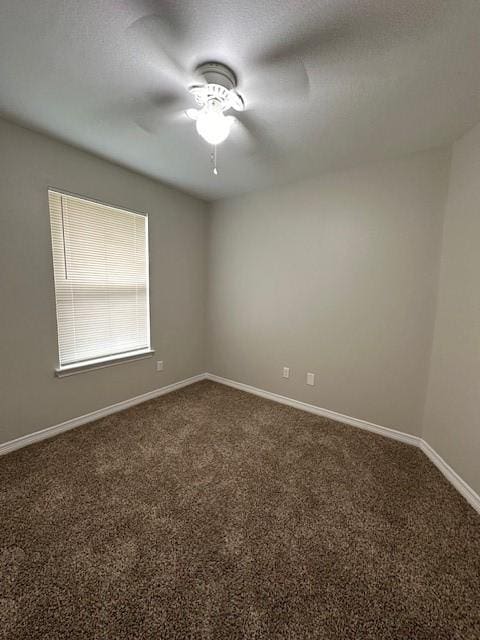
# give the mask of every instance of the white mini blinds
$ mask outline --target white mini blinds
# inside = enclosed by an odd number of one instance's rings
[[[148,220],[146,216],[50,190],[48,191],[49,200],[55,287],[60,369],[70,366],[105,360],[123,355],[131,356],[150,349],[148,249]]]

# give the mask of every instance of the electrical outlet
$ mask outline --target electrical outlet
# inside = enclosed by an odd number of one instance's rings
[[[157,372],[163,371],[164,367],[163,361],[157,361],[156,366],[156,368]]]
[[[315,374],[313,373],[307,373],[307,385],[309,385],[314,386],[315,382]]]
[[[290,372],[289,367],[283,367],[283,375],[282,373],[283,378],[289,378],[289,376]]]

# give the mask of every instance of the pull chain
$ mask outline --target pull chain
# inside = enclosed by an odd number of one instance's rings
[[[216,177],[218,175],[217,164],[217,147],[218,146],[214,145],[213,150],[211,154],[211,161],[213,173]]]

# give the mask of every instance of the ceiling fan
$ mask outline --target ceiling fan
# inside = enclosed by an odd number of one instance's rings
[[[220,144],[227,139],[232,125],[235,121],[235,117],[231,115],[225,116],[225,112],[232,108],[238,112],[244,111],[244,100],[236,90],[237,81],[233,72],[225,65],[215,62],[210,62],[200,65],[195,71],[196,75],[204,79],[205,83],[190,86],[189,89],[200,109],[188,108],[185,113],[191,119],[196,121],[196,129],[199,135],[210,144],[215,145]]]
[[[221,144],[234,132],[232,138],[235,143],[247,140],[249,145],[263,143],[264,147],[272,146],[263,128],[257,125],[255,116],[247,113],[244,99],[237,89],[237,77],[233,70],[223,63],[216,61],[205,62],[197,66],[192,73],[179,61],[178,38],[173,37],[164,19],[158,15],[147,15],[135,21],[128,29],[135,37],[137,48],[139,43],[147,49],[147,55],[161,56],[160,72],[179,88],[173,93],[157,96],[154,112],[155,127],[145,127],[150,131],[161,127],[174,116],[177,121],[195,121],[196,132],[213,148],[211,156],[214,174],[218,175],[216,164],[216,147]],[[309,94],[309,79],[304,64],[299,58],[274,60],[267,55],[259,66],[252,65],[250,74],[258,79],[252,98],[256,103],[272,104],[280,95],[284,101],[289,97],[286,93],[298,100]],[[275,78],[280,76],[282,80],[275,84]],[[286,83],[292,91],[285,92]],[[192,97],[196,107],[192,107]]]

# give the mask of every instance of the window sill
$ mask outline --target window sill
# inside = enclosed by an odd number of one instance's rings
[[[55,377],[65,377],[88,371],[126,363],[152,357],[155,352],[153,349],[144,349],[138,351],[100,358],[94,359],[87,361],[62,366],[55,369]]]

